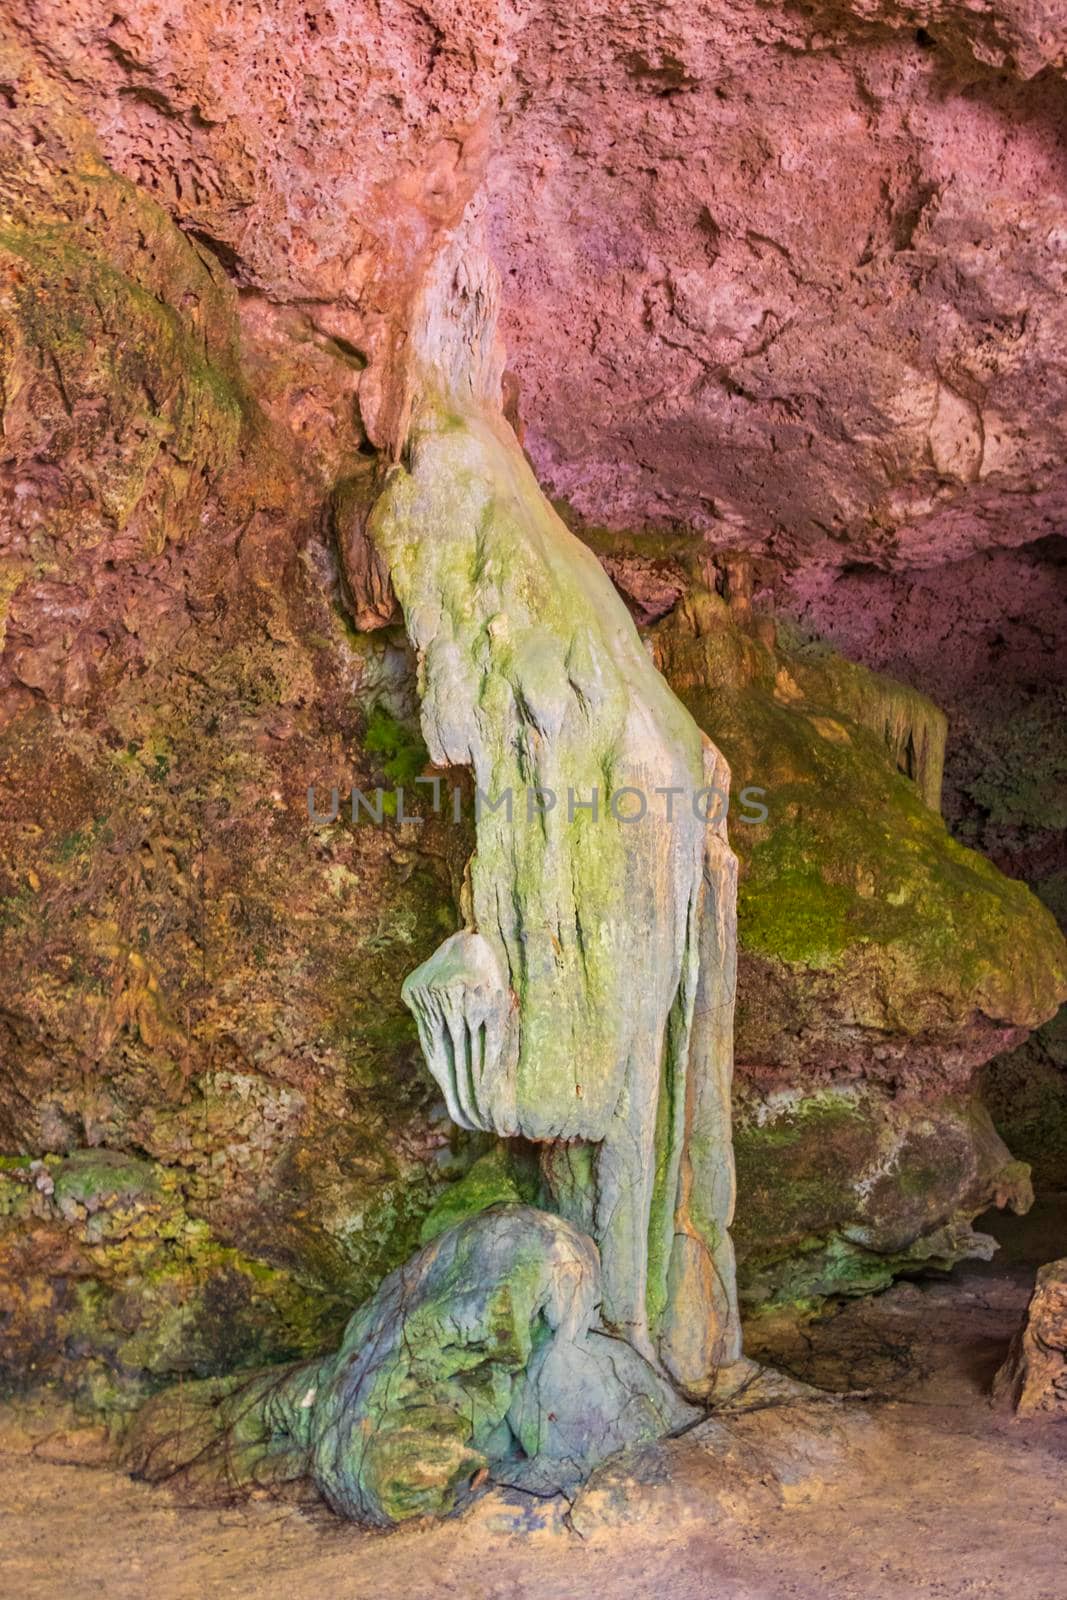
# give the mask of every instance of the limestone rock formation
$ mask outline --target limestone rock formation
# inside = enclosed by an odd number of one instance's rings
[[[155,196],[188,235],[206,243],[243,290],[245,316],[283,336],[292,311],[360,359],[359,406],[376,444],[399,446],[407,330],[427,261],[485,181],[493,251],[509,285],[504,332],[523,398],[527,444],[543,483],[589,518],[617,527],[684,520],[719,544],[757,543],[793,559],[921,565],[1053,531],[1064,510],[1061,245],[1065,25],[1054,0],[851,0],[800,7],[742,0],[709,9],[689,0],[656,11],[637,0],[495,0],[477,7],[435,0],[420,8],[278,4],[221,20],[210,0],[183,0],[172,25],[132,4],[98,16],[67,0],[34,0],[12,27],[34,61],[94,121],[111,167]],[[318,397],[301,386],[288,408],[301,432],[312,426]]]
[[[468,925],[405,982],[428,1062],[459,1125],[545,1144],[545,1176],[560,1209],[595,1239],[603,1262],[605,1321],[650,1357],[654,1350],[688,1390],[704,1390],[740,1354],[728,1229],[734,1203],[729,1109],[734,983],[735,865],[725,837],[728,769],[656,671],[625,609],[598,563],[549,508],[500,411],[495,276],[469,230],[443,251],[427,290],[419,332],[421,362],[406,453],[371,515],[370,533],[387,563],[418,658],[423,730],[432,759],[442,767],[472,766],[476,785],[476,849],[469,868]]]
[[[741,621],[721,596],[696,593],[654,632],[656,654],[669,681],[731,763],[738,797],[751,788],[759,805],[734,801],[731,837],[742,863],[739,897],[740,963],[736,1055],[746,1075],[770,1088],[803,1074],[810,1083],[861,1074],[893,1086],[931,1093],[968,1087],[975,1068],[1051,1017],[1067,991],[1067,949],[1051,914],[1029,890],[952,837],[937,811],[945,720],[924,696],[845,661],[824,644],[765,619]]]
[[[1024,1321],[1013,1341],[1004,1365],[999,1369],[994,1382],[994,1396],[1024,1417],[1067,1419],[1067,1260],[1057,1260],[1040,1268]]]
[[[1055,533],[1064,516],[1062,236],[1065,24],[1060,7],[1044,3],[866,0],[798,7],[750,0],[710,8],[548,0],[514,37],[516,95],[505,101],[501,145],[489,169],[494,249],[509,286],[503,331],[523,398],[526,445],[547,488],[587,520],[613,527],[699,528],[711,544],[769,551],[792,567],[922,567]],[[554,330],[567,329],[568,358],[561,371]]]
[[[402,635],[355,636],[344,618],[328,527],[319,515],[323,479],[349,481],[368,466],[351,413],[352,358],[301,324],[283,341],[241,342],[237,293],[215,254],[181,232],[153,197],[109,169],[92,130],[53,82],[6,56],[0,110],[0,308],[3,417],[0,700],[3,788],[0,804],[0,1244],[5,1388],[54,1383],[89,1407],[128,1408],[161,1380],[292,1358],[337,1335],[348,1314],[417,1243],[421,1219],[448,1178],[462,1170],[399,992],[403,975],[455,927],[453,878],[467,847],[464,827],[352,827],[345,810],[329,828],[308,820],[307,790],[392,785],[389,769],[426,761],[411,715],[410,663]],[[267,413],[295,389],[304,395],[306,430],[299,437]],[[60,1207],[71,1161],[100,1201]],[[115,1198],[105,1188],[116,1162],[127,1175]]]
[[[931,694],[948,713],[951,729],[945,771],[944,812],[955,836],[988,856],[1006,874],[1026,881],[1063,927],[1067,929],[1067,659],[1059,635],[1067,604],[1067,550],[1062,537],[1038,537],[1021,550],[995,550],[925,571],[891,575],[868,568],[844,573],[794,574],[779,599],[808,627],[834,642],[838,649]],[[982,1093],[1007,1144],[1033,1165],[1035,1184],[1053,1191],[1067,1188],[1067,1012],[1062,1012],[1022,1045],[990,1062],[982,1073]]]
[[[994,1242],[971,1229],[971,1219],[994,1203],[1026,1211],[1032,1198],[1028,1177],[974,1098],[976,1069],[1054,1013],[1067,987],[1067,949],[1053,918],[1032,893],[952,838],[937,811],[943,761],[944,717],[921,693],[853,665],[824,644],[729,597],[695,590],[653,633],[658,660],[682,699],[728,756],[736,779],[730,836],[740,859],[735,1143],[740,1174],[738,1238],[741,1293],[751,1304],[884,1287],[894,1273],[991,1253]]]
[[[992,1237],[972,1227],[974,1217],[994,1206],[1025,1214],[1034,1199],[1027,1164],[1014,1159],[992,1125],[987,1111],[973,1095],[918,1099],[887,1094],[877,1083],[839,1082],[823,1089],[802,1085],[766,1092],[742,1081],[735,1105],[735,1148],[741,1197],[735,1227],[740,1294],[749,1307],[875,1292],[888,1286],[895,1275],[947,1270],[963,1259],[991,1259],[997,1245]]]
[[[120,1414],[153,1388],[187,1374],[223,1373],[237,1362],[249,1366],[310,1356],[331,1340],[349,1309],[338,1295],[311,1289],[301,1276],[227,1244],[195,1210],[180,1169],[98,1147],[38,1159],[7,1157],[0,1163],[0,1396],[7,1398],[33,1385],[69,1395],[88,1413]]]
[[[643,1443],[698,1419],[700,1413],[680,1401],[669,1383],[628,1345],[592,1328],[601,1290],[596,1253],[589,1241],[557,1216],[516,1206],[492,1208],[448,1230],[385,1280],[371,1300],[352,1317],[337,1354],[296,1368],[226,1385],[208,1384],[165,1395],[143,1408],[127,1446],[128,1464],[152,1481],[176,1480],[202,1493],[309,1478],[336,1511],[365,1523],[386,1525],[419,1515],[448,1513],[491,1473],[495,1480],[547,1493],[576,1487],[593,1468],[625,1446]]]
[[[350,1324],[335,1364],[320,1372],[313,1412],[312,1474],[334,1508],[361,1520],[394,1520],[426,1510],[449,1510],[456,1488],[487,1467],[495,1479],[549,1492],[575,1486],[599,1462],[628,1444],[670,1431],[700,1415],[679,1400],[667,1382],[625,1343],[592,1330],[602,1290],[596,1253],[589,1241],[563,1220],[528,1208],[493,1208],[443,1234],[390,1278]],[[428,1493],[417,1493],[423,1474],[429,1480]]]

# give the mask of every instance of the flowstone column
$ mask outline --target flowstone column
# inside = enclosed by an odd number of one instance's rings
[[[458,1125],[541,1142],[546,1185],[553,1207],[596,1241],[602,1262],[602,1322],[667,1371],[686,1393],[704,1396],[740,1354],[730,1225],[734,1193],[730,1117],[735,949],[735,859],[727,844],[724,815],[728,768],[656,671],[624,606],[597,561],[567,530],[545,499],[501,410],[495,273],[468,232],[443,249],[426,288],[411,355],[410,421],[402,461],[392,469],[367,530],[391,575],[418,658],[424,738],[435,764],[472,767],[480,797],[466,926],[408,978],[403,993],[417,1019],[425,1056]]]

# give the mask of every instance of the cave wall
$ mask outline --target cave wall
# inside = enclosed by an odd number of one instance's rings
[[[8,1373],[74,1379],[105,1400],[144,1370],[158,1377],[312,1349],[410,1245],[448,1166],[450,1136],[398,991],[401,972],[454,926],[453,831],[410,848],[411,827],[316,830],[307,817],[308,784],[374,787],[421,763],[403,639],[360,640],[341,606],[328,497],[293,435],[273,424],[263,405],[287,387],[335,408],[329,469],[343,481],[365,464],[351,410],[353,357],[302,324],[284,347],[242,346],[236,293],[214,254],[179,231],[156,202],[105,166],[87,124],[47,97],[22,108],[21,170],[5,174],[3,381],[7,524],[2,706],[4,754],[0,1129],[10,1168],[4,1175],[4,1355]]]
[[[410,781],[423,769],[413,669],[382,572],[365,570],[362,525],[377,471],[399,454],[410,419],[412,312],[439,243],[472,211],[483,219],[502,278],[508,409],[541,481],[632,603],[662,669],[745,781],[786,799],[782,832],[730,831],[742,860],[739,1067],[741,1226],[751,1299],[871,1287],[889,1272],[970,1249],[969,1219],[991,1199],[1025,1201],[1013,1155],[1030,1154],[1018,1084],[1061,1086],[1055,1032],[1033,1036],[988,1092],[1007,1150],[970,1099],[974,1071],[1052,1012],[1062,992],[1062,945],[1024,893],[954,846],[928,805],[936,786],[866,714],[927,733],[948,712],[945,806],[954,833],[1057,905],[1055,850],[1057,529],[1062,517],[1063,25],[1040,4],[681,5],[668,15],[642,5],[174,6],[161,13],[36,0],[7,20],[0,59],[0,362],[4,431],[0,1038],[0,1352],[10,1384],[55,1380],[95,1405],[124,1405],[165,1379],[316,1352],[416,1241],[434,1205],[462,1214],[455,1192],[534,1197],[512,1174],[479,1186],[500,1153],[456,1135],[423,1062],[399,983],[456,925],[468,825],[311,823],[305,795]],[[832,658],[760,618],[765,598],[843,652]],[[952,1147],[952,1172],[935,1185],[929,1151]],[[880,689],[841,656],[904,681]],[[830,1151],[846,1176],[831,1193],[823,1178]],[[757,557],[754,587],[731,580]]]
[[[1025,544],[1063,523],[1062,386],[1066,24],[1047,5],[731,4],[661,8],[580,3],[537,8],[516,39],[515,89],[489,179],[495,245],[508,285],[504,331],[524,400],[528,446],[544,482],[587,520],[618,527],[682,520],[716,544],[740,543],[795,562],[933,565],[989,546]],[[568,361],[560,372],[551,329],[568,329]]]
[[[983,851],[1008,875],[1026,881],[1064,928],[1067,924],[1067,671],[1062,644],[1063,617],[1067,614],[1067,544],[1062,534],[1050,534],[1013,549],[992,549],[930,569],[887,572],[865,562],[839,572],[792,575],[780,602],[806,626],[835,641],[843,651],[934,696],[949,714],[943,807],[955,835]],[[1067,1182],[1067,1018],[1062,1010],[1013,1051],[993,1058],[982,1075],[981,1093],[1011,1149],[1031,1163],[1038,1188],[1061,1191]]]

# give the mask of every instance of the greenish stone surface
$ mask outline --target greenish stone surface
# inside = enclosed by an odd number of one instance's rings
[[[695,592],[652,634],[659,663],[683,700],[728,756],[735,776],[730,838],[740,860],[735,1105],[739,1282],[747,1304],[877,1291],[899,1273],[942,1267],[992,1247],[969,1224],[990,1203],[1028,1204],[1026,1168],[1012,1161],[1013,1130],[1028,1158],[1042,1107],[1054,1112],[1061,1075],[1048,1065],[1022,1083],[1021,1068],[1042,1046],[1024,1045],[1016,1070],[994,1064],[988,1081],[1004,1083],[994,1110],[1006,1147],[971,1098],[975,1068],[1055,1010],[1065,984],[1067,949],[1052,917],[1031,891],[952,838],[930,800],[939,785],[944,718],[916,692],[845,661],[823,644],[734,609],[718,595]],[[747,785],[759,786],[765,820],[742,799]],[[1048,1170],[1056,1171],[1055,1116],[1048,1117]]]
[[[893,1102],[871,1085],[848,1085],[822,1091],[784,1090],[763,1094],[743,1087],[735,1105],[735,1148],[740,1194],[735,1228],[740,1296],[752,1306],[876,1292],[902,1273],[949,1269],[958,1259],[991,1257],[995,1242],[970,1227],[974,1215],[997,1203],[1024,1212],[1033,1200],[1028,1166],[1013,1159],[977,1098],[946,1097],[923,1105]]]
[[[964,1087],[973,1069],[1013,1039],[1012,1029],[1035,1028],[1053,1014],[1067,990],[1067,946],[1052,916],[1024,884],[1005,877],[991,862],[956,841],[906,770],[908,748],[928,751],[927,792],[936,789],[938,712],[921,696],[782,631],[773,646],[757,627],[739,624],[719,596],[696,594],[653,633],[658,660],[670,682],[730,761],[737,790],[757,785],[768,816],[760,822],[735,794],[730,839],[739,857],[738,934],[740,958],[735,1050],[742,1070],[757,1066],[788,1082],[804,1072],[819,1081],[843,1070],[931,1086]]]
[[[436,261],[425,295],[412,360],[412,418],[402,462],[391,470],[368,522],[369,536],[389,571],[417,657],[423,738],[437,767],[470,767],[476,786],[476,837],[463,908],[465,925],[405,980],[404,995],[418,1022],[424,1054],[458,1126],[541,1143],[593,1146],[584,1190],[575,1163],[553,1193],[560,1166],[547,1154],[544,1168],[550,1201],[593,1237],[603,1260],[604,1322],[696,1392],[740,1354],[728,1227],[734,1199],[729,1117],[734,960],[734,865],[723,823],[691,804],[695,794],[730,783],[725,765],[657,671],[602,566],[555,516],[500,411],[494,275],[476,244],[455,241]],[[664,809],[631,822],[612,796],[647,805],[659,789],[683,796],[670,822]]]
[[[460,1179],[446,1188],[425,1217],[420,1232],[420,1243],[426,1244],[446,1229],[497,1204],[536,1203],[541,1186],[537,1160],[532,1152],[501,1142],[476,1160]]]
[[[189,1192],[180,1175],[156,1163],[100,1147],[42,1159],[7,1158],[0,1167],[0,1387],[10,1397],[45,1383],[71,1397],[82,1412],[128,1413],[160,1385],[191,1374],[200,1377],[313,1353],[335,1332],[344,1316],[344,1303],[284,1269],[268,1265],[221,1241],[206,1222],[191,1213]]]
[[[522,1206],[497,1206],[445,1231],[390,1277],[350,1321],[336,1356],[244,1380],[191,1386],[180,1397],[168,1392],[142,1409],[126,1446],[131,1468],[152,1481],[175,1479],[200,1493],[309,1478],[337,1512],[364,1523],[387,1525],[423,1515],[445,1515],[466,1501],[486,1477],[545,1493],[573,1488],[608,1455],[694,1422],[700,1414],[679,1400],[667,1381],[624,1342],[610,1339],[592,1326],[601,1286],[592,1243],[560,1218]]]

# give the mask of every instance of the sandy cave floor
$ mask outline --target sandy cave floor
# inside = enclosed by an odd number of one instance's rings
[[[780,1367],[824,1388],[866,1392],[867,1398],[830,1408],[857,1439],[842,1471],[809,1474],[787,1495],[785,1508],[703,1498],[699,1485],[668,1481],[636,1496],[624,1515],[578,1537],[561,1520],[566,1507],[493,1495],[450,1524],[376,1536],[340,1523],[323,1509],[256,1500],[226,1509],[179,1506],[167,1490],[135,1483],[111,1468],[74,1463],[78,1442],[31,1437],[9,1425],[0,1433],[0,1593],[25,1600],[61,1595],[168,1600],[285,1595],[286,1600],[456,1596],[466,1600],[774,1600],[877,1600],[918,1596],[991,1600],[1067,1600],[1067,1425],[1021,1423],[991,1410],[987,1388],[1028,1297],[1035,1266],[1067,1251],[1067,1199],[1041,1201],[1029,1218],[987,1221],[1005,1246],[992,1264],[967,1264],[945,1280],[899,1284],[882,1296],[850,1304],[803,1332],[781,1328],[765,1335]]]

